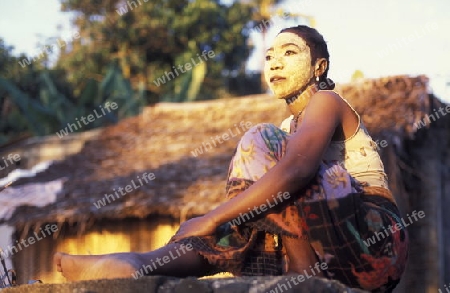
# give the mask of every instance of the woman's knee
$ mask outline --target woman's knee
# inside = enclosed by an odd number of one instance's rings
[[[271,123],[259,123],[248,129],[248,130],[244,135],[244,136],[248,135],[252,136],[256,134],[263,135],[263,136],[266,135],[276,133],[282,133],[286,134],[286,132],[285,132],[278,127]]]
[[[270,151],[279,153],[284,151],[286,145],[288,134],[273,124],[269,123],[261,123],[254,126],[247,131],[242,137],[240,141],[240,145],[246,149],[252,146],[256,148],[266,148]]]

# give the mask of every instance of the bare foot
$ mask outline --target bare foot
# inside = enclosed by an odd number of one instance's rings
[[[102,279],[125,278],[131,278],[131,275],[135,272],[138,267],[136,260],[132,254],[128,253],[104,255],[72,255],[59,252],[54,255],[54,262],[59,273],[60,271],[66,279],[70,281]]]
[[[57,268],[58,273],[59,272],[63,272],[62,271],[61,263],[63,256],[67,255],[66,253],[58,252],[56,253],[55,253],[53,257],[53,261],[55,264]]]

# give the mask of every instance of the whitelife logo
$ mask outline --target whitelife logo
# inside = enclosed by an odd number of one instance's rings
[[[151,259],[151,260],[150,264],[143,265],[140,270],[135,271],[131,276],[135,279],[139,279],[139,278],[149,274],[158,268],[158,266],[162,267],[163,266],[171,261],[176,259],[182,255],[186,254],[189,251],[193,251],[193,247],[191,243],[185,244],[187,245],[182,244],[178,247],[175,248],[175,252],[169,251],[169,255],[166,255],[161,258],[157,257],[156,260]]]
[[[2,157],[3,165],[2,167],[2,163],[0,160],[0,170],[3,170],[9,167],[14,165],[21,160],[21,158],[19,154],[11,154],[11,152],[5,160],[5,157]],[[9,164],[8,162],[9,160]]]
[[[41,240],[45,238],[58,230],[58,228],[56,224],[51,225],[47,224],[44,228],[43,230],[41,227],[39,232],[34,232],[33,235],[25,239],[17,240],[16,239],[16,244],[12,246],[9,245],[4,251],[0,251],[1,256],[5,259],[20,251]]]
[[[413,217],[415,221],[418,221],[418,218],[421,219],[425,217],[425,212],[423,211],[416,212],[416,210],[413,210],[411,217],[408,213],[407,215],[409,222],[405,221],[404,217],[401,220],[402,223],[396,223],[394,226],[390,225],[385,229],[380,232],[375,232],[375,235],[370,238],[366,239],[368,240],[363,240],[364,244],[368,247],[375,244],[377,241],[381,241],[381,239],[385,239],[387,237],[391,234],[391,235],[405,228],[413,223],[413,220],[410,218]]]
[[[240,121],[239,126],[236,124],[234,124],[234,131],[230,128],[225,132],[221,135],[217,135],[214,137],[210,137],[211,141],[211,143],[207,141],[202,143],[202,144],[199,148],[195,148],[194,151],[191,151],[192,156],[196,157],[203,154],[205,152],[206,152],[210,151],[213,147],[217,147],[218,145],[223,143],[233,137],[235,137],[246,131],[252,127],[252,123],[247,121],[248,122]]]
[[[270,208],[272,208],[286,200],[290,198],[290,193],[288,192],[278,192],[277,196],[273,195],[272,194],[273,204],[267,198],[266,201],[267,205],[262,203],[259,207],[255,206],[252,208],[254,209],[248,208],[249,212],[245,213],[240,213],[238,217],[228,222],[233,226],[237,226],[250,220],[260,214],[266,211]],[[255,211],[256,215],[253,213]]]
[[[139,186],[135,183],[134,179],[131,180],[131,184],[126,185],[125,188],[120,187],[116,190],[114,187],[114,195],[112,194],[105,194],[103,198],[93,203],[96,208],[99,209],[122,197],[135,190],[143,186],[145,184],[142,182],[143,179],[147,185],[150,181],[155,179],[155,174],[153,173],[144,173],[142,176],[142,180],[140,176],[138,174],[137,178],[139,182]]]
[[[291,276],[289,280],[289,278],[285,278],[286,282],[282,283],[278,283],[276,288],[270,290],[268,293],[281,293],[285,291],[287,291],[293,288],[293,286],[296,286],[308,279],[312,278],[312,277],[317,275],[320,271],[320,270],[324,271],[328,269],[328,267],[327,263],[323,262],[323,263],[316,262],[313,269],[311,265],[309,266],[311,275],[309,273],[306,269],[302,271],[304,273],[296,276]],[[294,291],[289,291],[292,292],[296,292]]]
[[[62,129],[58,132],[56,132],[56,133],[60,139],[61,138],[68,135],[68,134],[78,130],[82,128],[83,126],[80,122],[80,119],[84,125],[85,126],[95,121],[95,120],[104,116],[111,112],[112,110],[116,110],[118,107],[117,103],[113,102],[112,103],[108,102],[106,102],[104,106],[104,109],[100,104],[100,108],[101,114],[99,114],[95,108],[93,111],[94,114],[90,114],[86,117],[82,116],[78,121],[78,118],[75,119],[77,124],[73,123],[67,123],[67,126],[63,129]]]
[[[197,52],[198,62],[200,63],[196,63],[194,58],[193,57],[189,60],[192,62],[188,62],[183,65],[178,65],[177,67],[173,66],[172,65],[173,70],[168,72],[166,70],[165,72],[162,76],[153,81],[154,84],[159,87],[162,84],[164,84],[169,81],[179,76],[181,74],[177,71],[179,70],[181,73],[185,73],[190,70],[194,67],[208,60],[208,56],[210,58],[214,58],[215,56],[215,52],[211,50],[209,51],[204,50],[201,55],[201,57]]]

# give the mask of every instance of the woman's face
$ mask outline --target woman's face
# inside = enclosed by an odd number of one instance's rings
[[[277,35],[271,48],[267,49],[264,72],[266,81],[270,88],[278,99],[285,99],[296,94],[306,85],[307,85],[314,76],[314,66],[311,65],[311,60],[310,49],[302,38],[293,33],[284,32]]]

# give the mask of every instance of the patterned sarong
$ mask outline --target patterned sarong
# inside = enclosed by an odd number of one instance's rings
[[[315,252],[319,261],[327,263],[326,277],[338,280],[350,287],[356,287],[368,290],[383,292],[392,290],[398,283],[406,265],[408,242],[407,232],[401,223],[400,214],[389,190],[378,187],[365,187],[354,179],[336,162],[322,162],[316,175],[307,188],[298,194],[292,195],[293,200],[275,205],[263,217],[248,219],[242,217],[220,226],[215,236],[201,237],[190,237],[179,241],[184,244],[191,243],[196,251],[217,268],[217,272],[230,272],[236,275],[280,275],[284,271],[282,236],[307,239]],[[283,157],[290,135],[271,124],[258,124],[252,128],[242,137],[230,164],[227,185],[227,197],[231,198],[237,195],[259,179]],[[391,229],[397,225],[400,229]]]

